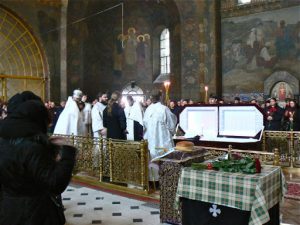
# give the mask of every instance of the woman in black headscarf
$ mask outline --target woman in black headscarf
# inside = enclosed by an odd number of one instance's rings
[[[61,225],[65,223],[63,210],[55,196],[60,195],[65,189],[69,183],[74,165],[76,148],[66,144],[66,140],[60,137],[47,138],[47,129],[49,121],[48,112],[40,98],[31,92],[27,91],[11,97],[8,103],[8,115],[4,120],[0,121],[0,184],[2,197],[0,199],[0,225]]]

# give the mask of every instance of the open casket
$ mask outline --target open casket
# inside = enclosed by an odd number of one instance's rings
[[[199,106],[186,106],[180,115],[179,126],[184,133],[184,136],[179,137],[175,137],[175,139],[193,139],[198,138],[200,142],[211,142],[234,143],[255,143],[260,141],[263,133],[264,125],[263,127],[264,118],[263,113],[259,107],[255,105],[203,105]]]

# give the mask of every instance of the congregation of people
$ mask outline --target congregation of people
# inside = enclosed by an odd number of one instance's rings
[[[244,103],[239,97],[234,97],[231,102],[226,102],[222,99],[210,94],[207,103],[197,103],[190,99],[182,99],[179,101],[169,100],[167,104],[163,104],[162,93],[159,91],[153,93],[150,98],[143,102],[134,99],[134,96],[128,95],[122,97],[121,93],[116,91],[111,94],[104,92],[99,93],[96,99],[92,103],[88,103],[87,96],[80,90],[74,90],[73,95],[69,97],[63,109],[64,102],[58,107],[52,107],[52,103],[48,103],[48,108],[51,113],[52,121],[49,132],[56,134],[86,136],[138,141],[147,140],[148,144],[150,160],[161,155],[161,150],[174,147],[173,137],[175,134],[176,127],[179,122],[179,116],[182,110],[187,106],[194,106],[206,104],[215,105],[227,104],[228,105],[255,105],[264,113],[264,122],[265,130],[282,131],[300,131],[300,112],[297,103],[294,99],[287,99],[282,108],[282,101],[279,106],[276,98],[270,98],[261,104],[255,99]],[[151,180],[158,180],[158,168],[156,164],[150,163],[149,167],[151,172]]]
[[[17,222],[9,224],[19,224],[18,222],[23,220],[27,213],[21,208],[16,208],[12,205],[32,203],[32,208],[37,213],[30,220],[38,222],[33,224],[43,224],[42,217],[46,211],[53,211],[54,218],[60,221],[53,221],[47,216],[47,220],[54,222],[48,224],[64,224],[65,220],[62,210],[57,214],[55,205],[61,205],[60,195],[66,187],[70,180],[75,161],[76,149],[68,144],[65,138],[58,135],[73,135],[100,138],[107,138],[138,141],[147,140],[149,152],[149,180],[158,182],[159,178],[159,166],[150,160],[161,155],[161,150],[174,148],[173,138],[181,111],[187,106],[206,104],[216,105],[221,104],[231,104],[240,105],[247,104],[255,105],[265,114],[265,130],[271,130],[300,131],[300,113],[297,102],[293,99],[287,99],[284,103],[284,107],[279,105],[276,98],[267,99],[261,106],[254,98],[248,102],[242,102],[239,97],[235,97],[231,103],[225,102],[213,95],[209,97],[207,103],[197,103],[188,99],[178,101],[170,100],[167,104],[163,104],[161,91],[154,92],[145,102],[140,102],[130,95],[126,95],[126,104],[120,92],[116,91],[110,95],[106,92],[101,92],[92,103],[88,103],[88,97],[80,90],[74,90],[73,95],[68,97],[67,101],[62,101],[58,107],[52,101],[44,102],[31,92],[23,92],[12,97],[7,103],[1,102],[0,139],[1,148],[0,173],[1,179],[13,186],[6,186],[2,182],[2,201],[0,197],[1,218],[0,222]],[[14,199],[10,197],[18,192],[30,197]],[[18,169],[13,169],[7,164],[7,160],[17,165],[21,163]],[[42,208],[35,199],[46,201]],[[40,189],[32,188],[32,183],[37,183]],[[31,183],[21,177],[29,171],[26,175]],[[24,154],[24,158],[20,159],[18,151]],[[49,138],[47,134],[58,134]],[[28,164],[28,169],[24,170],[23,166]],[[19,215],[14,218],[5,215]],[[42,171],[48,176],[40,176]],[[96,168],[98,162],[93,162]]]
[[[117,139],[141,141],[144,137],[145,130],[144,119],[144,115],[149,105],[153,104],[153,96],[143,101],[135,101],[132,95],[126,96],[125,103],[120,93],[117,91],[110,95],[106,92],[99,93],[96,99],[89,103],[88,98],[81,90],[74,90],[73,96],[70,96],[67,101],[61,101],[58,106],[52,101],[45,102],[45,106],[48,110],[51,122],[48,131],[50,133],[74,135],[82,136],[105,137]],[[288,98],[278,104],[278,99],[274,98],[269,98],[263,102],[258,102],[255,98],[248,101],[241,101],[240,97],[235,97],[231,102],[227,102],[220,98],[210,94],[206,104],[255,104],[262,110],[265,116],[265,130],[290,131],[300,131],[300,115],[298,103],[295,99]],[[180,114],[184,107],[191,105],[203,105],[203,102],[196,102],[191,99],[182,99],[177,101],[171,98],[166,105],[176,117],[178,123]],[[7,114],[7,102],[0,101],[0,119],[4,119]],[[57,125],[59,119],[63,125]],[[163,102],[160,95],[159,103]]]
[[[59,135],[70,135],[100,138],[107,138],[139,141],[144,140],[148,140],[148,145],[150,160],[161,155],[162,149],[169,149],[175,146],[173,138],[180,116],[181,111],[187,106],[208,105],[241,105],[246,104],[255,105],[264,113],[264,122],[265,130],[282,131],[300,131],[300,111],[297,102],[293,99],[287,99],[284,103],[281,101],[279,106],[276,98],[270,98],[261,104],[256,99],[246,102],[241,101],[240,97],[236,97],[230,102],[226,102],[222,98],[218,98],[214,95],[210,95],[206,103],[196,102],[190,99],[182,99],[178,101],[171,99],[167,104],[163,104],[162,93],[159,91],[154,92],[147,100],[140,102],[130,95],[122,96],[120,92],[116,91],[111,94],[104,92],[100,92],[95,100],[90,103],[88,101],[88,96],[78,89],[73,91],[73,95],[68,97],[67,101],[62,101],[58,107],[52,101],[44,102],[45,106],[48,110],[51,123],[48,128],[48,133]],[[158,165],[150,163],[149,167],[151,172],[151,180],[158,180]],[[6,116],[6,104],[2,102],[1,107],[2,119]]]

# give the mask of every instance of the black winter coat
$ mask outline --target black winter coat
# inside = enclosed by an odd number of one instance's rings
[[[45,133],[46,128],[41,124],[43,120],[41,113],[45,113],[41,105],[39,105],[42,112],[36,111],[33,107],[36,103],[29,103],[29,107],[21,107],[18,113],[10,115],[4,120],[0,122],[0,183],[2,199],[0,197],[0,225],[61,225],[65,223],[63,212],[56,204],[54,197],[62,193],[67,186],[70,180],[75,159],[75,148],[68,146],[63,146],[59,147],[48,142],[48,138]],[[61,161],[55,161],[55,157],[58,150],[61,155]]]
[[[114,103],[113,102],[111,115],[109,115],[108,111],[108,107],[105,108],[103,112],[103,126],[107,128],[107,138],[118,139],[126,140],[126,117],[124,111],[124,110],[118,103]]]

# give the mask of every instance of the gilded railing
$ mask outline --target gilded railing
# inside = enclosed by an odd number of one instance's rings
[[[78,150],[76,165],[74,170],[74,174],[87,175],[92,177],[100,182],[108,182],[111,184],[126,186],[130,184],[139,187],[145,191],[149,191],[148,164],[149,156],[148,145],[146,141],[139,142],[97,138],[68,135],[59,135],[66,137],[67,141],[74,145]],[[242,150],[227,148],[205,147],[209,153],[205,158],[205,160],[215,158],[226,153],[236,153],[243,156],[248,156],[254,158],[259,158],[262,164],[271,164],[283,166],[300,167],[300,132],[265,131],[262,140],[262,151],[258,151]]]
[[[271,151],[275,148],[279,149],[280,160],[280,165],[284,167],[300,167],[300,132],[296,131],[265,131],[263,135],[262,146],[262,151],[269,152],[273,152]]]
[[[144,190],[148,190],[148,151],[147,142],[143,141],[139,142],[133,141],[126,141],[109,139],[108,142],[109,157],[110,171],[110,181],[112,182],[136,185],[138,185],[144,188]]]
[[[140,187],[144,190],[149,191],[148,178],[148,146],[146,141],[137,142],[135,141],[127,141],[111,139],[107,139],[86,137],[69,135],[58,135],[65,137],[69,143],[73,145],[78,149],[76,163],[74,171],[74,174],[81,174],[91,176],[98,179],[100,182],[104,181],[124,185],[129,184]]]

